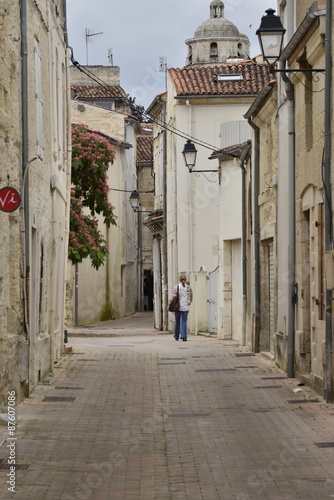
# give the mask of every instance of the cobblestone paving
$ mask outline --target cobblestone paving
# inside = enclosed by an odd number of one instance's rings
[[[0,498],[22,500],[221,500],[287,500],[334,499],[334,405],[329,405],[318,395],[304,386],[298,394],[292,391],[298,387],[297,379],[288,379],[267,360],[260,355],[253,356],[235,343],[191,335],[187,343],[174,341],[172,335],[158,333],[142,325],[136,331],[136,322],[115,328],[113,324],[96,327],[94,338],[89,330],[76,331],[79,337],[70,334],[69,343],[74,353],[63,356],[49,384],[40,384],[31,396],[17,407],[16,454],[15,493],[8,491],[8,430],[4,424],[0,429]]]

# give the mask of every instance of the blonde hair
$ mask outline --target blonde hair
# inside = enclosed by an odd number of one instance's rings
[[[186,276],[183,274],[181,274],[179,279],[181,283],[182,282],[185,281],[186,283],[187,279]],[[184,282],[183,284],[183,288],[185,286]]]

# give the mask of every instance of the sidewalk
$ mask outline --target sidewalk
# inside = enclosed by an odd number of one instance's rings
[[[8,491],[8,460],[10,452],[7,426],[0,426],[0,441],[7,439],[0,448],[0,498],[22,500],[260,500],[334,499],[334,405],[329,405],[319,396],[306,387],[298,387],[298,380],[286,378],[271,362],[251,353],[234,343],[200,336],[190,336],[187,342],[175,342],[172,335],[160,334],[145,324],[148,315],[113,323],[96,325],[88,329],[71,329],[68,345],[74,350],[62,359],[50,384],[39,385],[30,398],[16,407],[19,420],[16,431],[15,494]]]

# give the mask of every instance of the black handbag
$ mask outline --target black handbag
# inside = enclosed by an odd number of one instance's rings
[[[169,312],[178,312],[180,307],[179,296],[179,285],[177,288],[177,295],[174,297],[172,299],[169,304],[168,308]]]

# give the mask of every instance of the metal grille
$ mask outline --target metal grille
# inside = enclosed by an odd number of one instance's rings
[[[30,466],[30,464],[20,464],[16,463],[15,466],[15,470],[28,470]],[[0,470],[10,470],[10,467],[14,467],[6,462],[2,462],[4,463],[0,463]]]
[[[308,399],[310,400],[305,399],[301,400],[302,399],[297,399],[295,400],[287,400],[287,403],[292,404],[314,403],[318,403],[319,402],[318,399]]]
[[[217,369],[219,368],[215,369],[196,369],[195,372],[235,372],[236,370],[237,369],[233,368]]]
[[[43,402],[71,402],[75,401],[76,398],[72,396],[67,397],[57,396],[46,396],[43,400]]]
[[[210,414],[208,413],[185,413],[183,414],[169,414],[168,417],[171,418],[191,418],[206,417],[210,417]]]
[[[266,386],[255,386],[254,389],[273,389],[280,388],[283,386],[279,385],[268,385]]]
[[[161,358],[161,361],[179,361],[184,359],[188,359],[185,357],[179,357],[177,358]]]
[[[255,356],[255,353],[249,352],[242,352],[238,353],[235,353],[235,356],[238,357],[246,357]]]
[[[246,369],[257,368],[257,366],[255,365],[251,365],[247,366],[237,366],[234,368],[239,369]]]
[[[334,442],[318,442],[320,443],[315,443],[316,446],[320,448],[325,448],[334,447]]]
[[[287,378],[288,377],[280,376],[272,376],[270,377],[261,377],[261,380],[286,380]]]
[[[163,362],[157,363],[160,365],[158,366],[173,365],[177,365],[186,364],[186,362],[184,361],[177,362],[173,361],[171,362]]]
[[[64,390],[83,390],[84,388],[85,387],[73,386],[56,386],[55,389]]]

